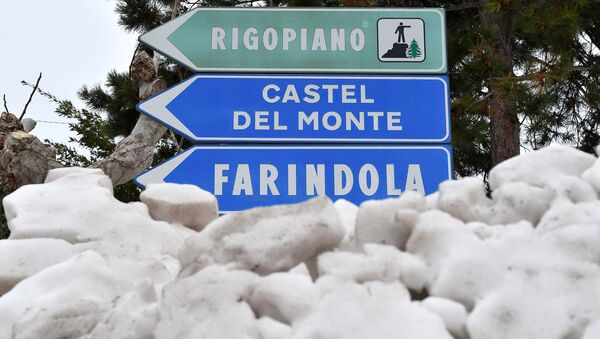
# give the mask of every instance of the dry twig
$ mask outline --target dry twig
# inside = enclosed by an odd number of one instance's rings
[[[42,73],[40,72],[39,76],[26,104],[25,105],[21,114],[19,118],[19,121],[21,121],[26,113],[26,111],[33,97],[33,96],[37,90],[42,77]]]

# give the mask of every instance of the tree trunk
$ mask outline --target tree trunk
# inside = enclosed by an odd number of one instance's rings
[[[95,163],[93,167],[100,168],[110,177],[114,186],[119,185],[127,182],[143,172],[147,168],[151,165],[153,158],[156,145],[163,135],[167,130],[167,128],[143,114],[140,114],[140,117],[130,135],[121,141],[111,155]],[[157,76],[156,65],[150,56],[145,51],[138,51],[135,56],[132,65],[132,77],[138,82],[139,88],[140,100],[143,100],[165,89],[167,86],[166,82]]]
[[[520,153],[519,122],[515,107],[514,101],[511,97],[511,90],[512,83],[503,79],[513,76],[512,52],[510,36],[511,24],[511,15],[510,10],[503,8],[496,10],[485,9],[486,1],[482,0],[480,4],[480,15],[482,27],[486,35],[485,39],[490,81],[488,83],[490,94],[487,104],[491,127],[492,165],[495,165]]]

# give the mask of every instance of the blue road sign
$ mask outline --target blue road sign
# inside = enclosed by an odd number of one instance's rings
[[[173,87],[139,104],[138,110],[194,141],[233,142],[281,142],[432,143],[450,143],[448,76],[358,76],[288,75],[219,75],[201,74],[192,77]]]
[[[326,195],[335,200],[342,198],[358,204],[366,200],[396,197],[405,191],[412,190],[427,194],[435,192],[442,181],[450,179],[452,174],[450,145],[431,146],[280,146],[196,146],[153,168],[136,178],[136,182],[142,186],[154,183],[169,183],[194,184],[217,195],[220,210],[224,212],[241,210],[253,207],[299,202],[317,195]]]

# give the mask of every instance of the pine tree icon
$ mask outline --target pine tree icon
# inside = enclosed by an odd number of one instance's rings
[[[421,50],[419,46],[419,45],[415,39],[413,39],[410,44],[410,46],[407,52],[408,56],[411,58],[416,58],[421,56],[422,54]]]

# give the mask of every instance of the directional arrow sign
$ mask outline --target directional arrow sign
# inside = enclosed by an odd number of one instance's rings
[[[450,139],[448,92],[448,80],[446,76],[343,76],[245,75],[197,75],[139,104],[137,109],[194,141],[331,142],[448,143]]]
[[[335,200],[342,198],[357,204],[370,199],[379,199],[398,196],[404,191],[413,190],[428,194],[435,192],[442,181],[450,179],[452,175],[450,146],[426,146],[330,147],[292,146],[288,147],[234,146],[220,147],[196,146],[139,176],[136,180],[140,186],[164,182],[196,185],[215,194],[218,199],[220,210],[227,212],[262,206],[299,202],[316,195],[326,195]]]
[[[139,41],[195,71],[308,72],[419,73],[446,73],[445,16],[443,9],[379,9],[321,8],[309,9],[273,8],[197,8],[141,36]]]

